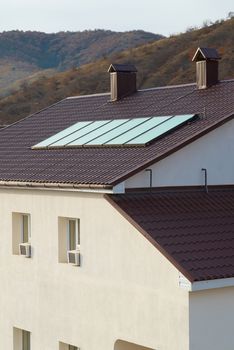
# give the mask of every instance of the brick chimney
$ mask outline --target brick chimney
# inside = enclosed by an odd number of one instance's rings
[[[210,87],[213,85],[217,84],[219,80],[218,77],[218,68],[219,62],[217,61],[221,58],[218,53],[216,49],[212,48],[201,48],[199,47],[196,51],[192,60],[196,62],[196,78],[197,88],[200,89],[205,89]]]
[[[110,74],[110,81],[111,97],[111,101],[116,101],[127,96],[132,94],[132,93],[136,92],[136,76],[137,70],[134,65],[122,64],[111,64],[108,70]]]

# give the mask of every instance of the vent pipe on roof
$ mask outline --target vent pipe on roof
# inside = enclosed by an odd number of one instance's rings
[[[110,74],[110,79],[111,97],[111,101],[116,101],[127,96],[132,94],[132,93],[136,92],[136,76],[137,70],[134,65],[120,64],[111,64],[108,70]]]
[[[196,51],[192,60],[196,62],[196,76],[197,88],[200,89],[205,89],[212,86],[213,85],[217,84],[219,80],[218,77],[218,60],[221,58],[218,53],[216,49],[210,48],[198,48]]]

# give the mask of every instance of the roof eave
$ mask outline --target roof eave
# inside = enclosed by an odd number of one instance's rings
[[[223,278],[207,280],[199,281],[195,281],[192,283],[191,284],[190,290],[191,292],[195,292],[205,290],[222,288],[229,287],[234,287],[234,277],[229,277],[231,278]]]

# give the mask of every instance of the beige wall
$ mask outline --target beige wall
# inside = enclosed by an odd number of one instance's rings
[[[234,346],[234,287],[229,287],[190,293],[190,350],[205,350],[209,349],[216,350],[233,350]]]
[[[150,167],[153,171],[153,187],[174,186],[185,186],[204,185],[204,172],[201,171],[202,168],[206,168],[208,172],[208,185],[233,184],[234,182],[234,161],[232,156],[234,152],[234,144],[233,140],[234,128],[234,120],[232,120],[178,151]],[[149,172],[142,171],[124,182],[126,188],[139,187],[149,187]]]
[[[83,350],[113,350],[116,340],[120,339],[158,350],[188,350],[188,292],[179,288],[178,271],[131,225],[100,195],[50,191],[22,190],[9,190],[0,190],[0,230],[1,234],[0,257],[0,279],[1,283],[0,296],[0,349],[12,350],[13,346],[13,327],[29,330],[31,334],[32,350],[59,350],[59,342],[76,345]],[[58,263],[58,217],[80,218],[82,267],[75,267],[65,263]],[[12,213],[13,213],[31,213],[31,229],[32,259],[27,259],[21,256],[12,254]]]

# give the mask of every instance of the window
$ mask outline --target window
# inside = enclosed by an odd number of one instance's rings
[[[22,350],[30,350],[30,332],[26,331],[27,330],[22,330]]]
[[[70,345],[69,346],[69,350],[78,350],[78,348],[76,346]]]
[[[30,227],[29,223],[30,219],[28,214],[22,214],[21,221],[21,226],[22,224],[21,231],[21,242],[24,243],[30,242]]]
[[[31,333],[28,331],[21,329],[17,328],[13,328],[13,338],[14,350],[30,350],[31,348]]]
[[[79,350],[81,349],[76,346],[68,344],[61,342],[59,342],[59,350]]]
[[[79,226],[79,223],[77,219],[68,219],[67,228],[67,251],[72,250],[76,250],[77,248],[80,244]]]
[[[13,213],[12,216],[12,253],[16,255],[20,255],[20,244],[25,243],[29,243],[30,246],[31,236],[31,223],[30,215],[25,213]]]
[[[80,224],[79,220],[80,219],[59,217],[58,222],[58,261],[62,263],[67,263],[68,261],[67,255],[68,251],[79,250],[80,242]]]

